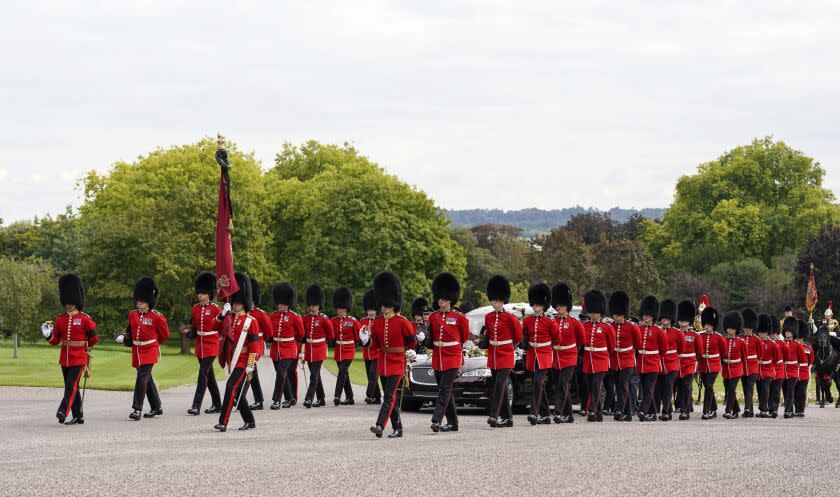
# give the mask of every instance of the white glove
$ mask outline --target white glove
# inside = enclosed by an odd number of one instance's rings
[[[123,334],[116,336],[116,339],[115,339],[118,344],[123,344],[125,338]]]
[[[363,345],[365,345],[369,342],[370,338],[370,335],[366,328],[362,328],[359,333],[359,338]]]
[[[225,303],[223,307],[222,314],[223,317],[227,315],[231,310],[231,304],[229,303]]]
[[[422,342],[424,341],[426,337],[424,332],[420,331],[422,332],[417,333],[416,338],[418,342]]]
[[[304,361],[304,354],[302,351],[299,355],[299,361],[302,362]]]
[[[406,360],[410,361],[408,362],[412,362],[415,360],[417,353],[413,350],[407,350],[405,353]]]
[[[45,322],[41,326],[41,331],[44,338],[49,338],[52,334],[53,329],[51,325],[50,324]]]
[[[246,366],[245,370],[246,374],[251,374],[256,369],[252,366]]]

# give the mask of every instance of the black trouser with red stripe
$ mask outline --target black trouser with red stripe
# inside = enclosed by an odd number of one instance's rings
[[[795,386],[794,399],[794,408],[795,412],[800,413],[804,413],[806,403],[807,393],[807,387],[810,380],[798,380]]]
[[[718,372],[708,372],[704,373],[700,373],[702,382],[704,387],[703,398],[704,402],[703,411],[704,414],[711,414],[712,412],[717,410],[717,408],[714,390],[714,384],[718,374]]]
[[[402,393],[400,389],[400,384],[403,379],[403,375],[394,375],[382,377],[383,381],[384,398],[380,409],[376,424],[384,429],[387,424],[389,417],[394,430],[402,428],[400,416],[400,402]]]
[[[762,378],[758,381],[758,387],[759,411],[762,412],[769,412],[770,410],[771,386],[773,382],[773,378],[766,377]]]
[[[659,411],[663,414],[672,414],[673,410],[673,394],[674,386],[678,372],[676,371],[672,371],[667,373],[659,375],[656,382],[655,391],[655,402],[657,411]]]
[[[298,375],[297,370],[299,363],[299,359],[295,358],[288,364],[287,374],[286,378],[287,378],[284,388],[284,394],[287,401],[293,400],[297,401],[298,397]]]
[[[445,415],[447,423],[453,426],[458,426],[458,418],[452,391],[453,386],[458,373],[458,368],[453,368],[442,371],[435,370],[435,376],[438,386],[438,394],[432,418],[432,423],[440,423]]]
[[[510,368],[503,368],[491,370],[491,378],[493,385],[492,397],[489,406],[489,416],[495,418],[512,419],[512,413],[510,405],[506,396],[506,388],[511,370]]]
[[[205,392],[209,390],[211,398],[211,406],[221,406],[221,398],[219,389],[215,378],[214,367],[215,355],[203,358],[198,358],[199,369],[196,389],[193,400],[192,407],[197,409],[201,406]]]
[[[346,400],[353,400],[354,397],[351,383],[349,379],[349,368],[352,362],[352,359],[338,361],[338,371],[334,397],[339,400],[343,389]]]
[[[145,398],[148,397],[151,410],[156,410],[161,408],[161,401],[154,381],[152,375],[152,369],[155,364],[147,364],[137,367],[137,374],[134,391],[132,408],[136,410],[142,410]]]
[[[79,385],[84,369],[84,364],[77,366],[61,366],[64,382],[64,394],[58,409],[58,411],[69,417],[71,412],[74,418],[83,417],[82,400],[79,390]]]
[[[640,412],[649,415],[656,415],[656,410],[654,394],[658,373],[640,373],[640,385],[642,392],[642,402],[640,406]]]
[[[275,402],[280,402],[283,394],[283,390],[287,387],[289,379],[290,364],[296,363],[298,359],[287,358],[273,361],[276,373],[274,390],[272,396],[272,400]],[[291,399],[289,391],[287,394],[287,400]]]
[[[798,378],[789,378],[784,381],[784,413],[794,413],[794,397],[796,384],[798,383]]]
[[[690,374],[680,378],[679,381],[680,389],[679,387],[678,403],[681,414],[689,414],[692,408],[693,392],[692,393],[694,374]]]
[[[777,378],[772,381],[770,390],[769,403],[769,408],[770,412],[778,412],[781,402],[781,392],[783,388],[785,380],[784,378]]]
[[[540,367],[535,364],[535,371],[533,372],[532,391],[532,397],[531,401],[530,414],[537,416],[541,415],[541,410],[544,415],[548,415],[548,407],[542,405],[545,393],[544,384],[548,373],[551,370],[538,368]]]
[[[258,372],[257,363],[255,363],[251,381],[250,382],[251,386],[251,390],[253,391],[255,403],[260,403],[261,405],[264,401],[264,397],[259,378]]]
[[[375,400],[381,399],[381,393],[377,369],[378,359],[365,359],[365,367],[367,374],[368,382],[366,392],[366,397]]]
[[[754,414],[753,398],[754,396],[757,374],[749,374],[742,377],[742,386],[744,397],[744,410]]]
[[[312,401],[317,394],[317,400],[323,400],[325,395],[324,392],[323,387],[320,381],[320,372],[322,364],[322,360],[317,362],[306,362],[310,372],[309,384],[305,396],[305,401]]]
[[[254,423],[255,419],[246,398],[250,382],[244,368],[234,368],[227,380],[225,394],[219,418],[219,424],[227,426],[229,418],[235,404],[239,403],[237,406],[244,422],[249,423]]]

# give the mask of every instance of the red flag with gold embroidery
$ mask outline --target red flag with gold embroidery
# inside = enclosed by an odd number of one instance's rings
[[[819,300],[813,272],[815,267],[811,263],[810,270],[810,275],[808,284],[806,292],[806,307],[809,313],[813,311],[817,304]]]
[[[217,297],[219,301],[225,300],[239,290],[234,274],[231,233],[233,228],[233,215],[230,197],[230,180],[229,171],[231,167],[225,146],[224,137],[219,133],[218,140],[219,147],[215,155],[216,160],[220,167],[220,178],[218,196],[217,223],[215,240],[216,248],[216,259]]]

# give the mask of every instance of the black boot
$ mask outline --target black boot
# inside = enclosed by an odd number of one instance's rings
[[[318,407],[322,407],[326,405],[325,400],[326,399],[320,399],[318,400],[312,404],[312,406],[318,408]]]
[[[214,429],[219,431],[221,432],[225,432],[226,430],[226,425],[222,424],[216,424],[214,427]]]
[[[335,406],[339,406],[341,403],[340,399],[339,397],[335,397],[333,401]]]
[[[57,419],[60,424],[64,424],[66,419],[66,415],[62,412],[61,411],[57,411],[56,414]]]
[[[150,411],[144,414],[143,415],[144,418],[152,418],[163,414],[163,412],[162,408],[157,408],[159,409],[150,409]]]
[[[347,406],[351,405],[355,405],[353,397],[348,399],[346,399],[339,404]]]
[[[195,416],[200,415],[200,410],[198,407],[192,406],[194,407],[189,408],[187,412],[190,416],[191,415]]]
[[[431,430],[436,433],[440,431],[441,429],[441,424],[438,422],[433,422],[431,425]]]
[[[364,400],[365,404],[371,404],[373,403],[373,399],[369,398],[371,397],[366,397]]]
[[[75,417],[71,419],[66,421],[64,424],[66,425],[70,425],[79,424],[79,425],[84,424],[84,417],[82,416],[78,416],[80,417]]]
[[[254,402],[256,403],[252,404],[249,406],[252,411],[257,410],[263,410],[263,402]]]
[[[513,427],[513,420],[509,418],[507,419],[502,419],[497,425],[498,428],[511,427]]]
[[[246,423],[237,430],[242,431],[255,428],[255,423],[251,422],[252,423]]]
[[[304,407],[308,409],[312,407],[313,404],[312,401],[307,399],[308,400],[304,400],[303,405]]]
[[[458,430],[458,425],[452,425],[447,423],[440,428],[441,432],[457,432]]]
[[[294,399],[290,400],[288,400],[282,403],[281,407],[284,408],[289,408],[296,405],[296,400]]]
[[[391,434],[389,434],[387,438],[401,438],[403,434],[403,431],[401,427],[393,430]]]
[[[272,403],[270,407],[271,410],[278,410],[282,408],[282,404],[279,402],[276,401]]]
[[[487,422],[488,425],[492,427],[496,427],[498,424],[498,419],[494,417],[490,416],[492,417],[488,417]]]
[[[141,419],[141,412],[142,411],[134,409],[131,414],[130,412],[129,418],[133,420],[137,421]]]
[[[378,425],[375,425],[370,427],[370,431],[375,434],[375,435],[378,439],[382,437],[383,427],[382,427]]]
[[[215,405],[211,405],[211,406],[203,412],[206,414],[212,414],[219,413],[220,411],[220,407]]]

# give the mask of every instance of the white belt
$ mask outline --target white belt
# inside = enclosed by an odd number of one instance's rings
[[[600,352],[607,351],[607,347],[593,347],[585,346],[584,349],[585,351],[596,352]]]
[[[338,345],[355,345],[355,342],[353,341],[339,341],[341,340],[334,342]]]
[[[134,341],[133,340],[132,345],[137,346],[143,346],[152,344],[157,342],[157,339],[151,339],[153,340],[141,341]]]
[[[626,352],[631,351],[633,350],[633,346],[628,346],[630,347],[619,348],[615,348],[615,352],[619,353],[620,352]]]
[[[723,361],[723,362],[728,363],[737,363],[741,362],[741,359],[728,359],[724,358]]]
[[[550,342],[540,342],[532,344],[531,345],[531,346],[536,348],[541,347],[551,346],[553,344]]]
[[[321,337],[323,338],[315,339],[307,339],[306,342],[311,344],[325,342],[325,338]]]
[[[294,341],[294,337],[273,337],[272,340],[276,342],[289,342]]]
[[[218,333],[218,331],[206,331],[208,332],[201,331],[197,331],[197,335],[200,336],[209,336],[214,335]]]
[[[639,350],[638,353],[642,355],[648,355],[659,354],[659,350]]]
[[[675,349],[671,350],[667,350],[666,353],[667,354],[673,354],[677,353],[677,350]]]
[[[806,367],[809,365],[806,363],[799,363],[799,366],[802,367]]]
[[[567,345],[557,345],[553,346],[554,351],[555,350],[566,350],[574,348],[578,345],[575,344],[571,344]]]
[[[750,359],[757,359],[757,355],[748,355],[746,358],[749,360]]]
[[[785,361],[784,364],[789,365],[799,364],[798,363],[798,361],[794,361],[796,360],[792,361]]]
[[[760,366],[761,365],[765,365],[772,364],[772,360],[767,360],[765,361],[759,361]]]
[[[511,339],[507,339],[509,340],[495,341],[493,340],[489,341],[489,344],[495,346],[499,346],[503,345],[512,344],[513,343]]]
[[[719,357],[719,354],[702,354],[701,357],[706,359],[715,358]]]
[[[695,354],[691,353],[682,353],[684,354],[679,354],[678,358],[679,357],[682,358],[686,358],[695,357]]]
[[[440,347],[455,346],[460,345],[460,343],[456,341],[449,341],[445,342],[441,341],[436,341],[432,343],[435,345],[433,346]]]

